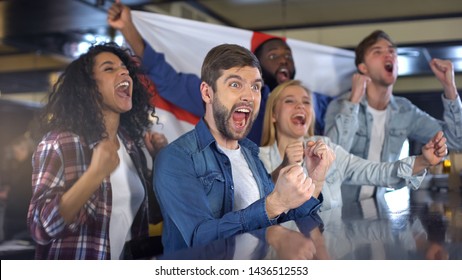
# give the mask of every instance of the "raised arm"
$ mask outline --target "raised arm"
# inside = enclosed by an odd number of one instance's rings
[[[100,142],[93,150],[92,159],[87,171],[83,173],[83,174],[69,190],[63,194],[60,204],[60,213],[63,217],[66,223],[71,223],[75,218],[77,214],[90,197],[100,186],[104,178],[105,178],[111,174],[119,164],[119,159],[117,152],[118,147],[113,143],[106,139]]]
[[[155,159],[159,151],[166,146],[167,146],[168,142],[168,141],[165,135],[161,133],[157,132],[151,132],[149,131],[145,133],[144,138],[144,142],[147,149],[152,158]]]
[[[275,218],[284,212],[297,208],[307,201],[312,197],[315,190],[315,187],[311,178],[307,177],[304,172],[302,167],[298,164],[294,164],[283,168],[281,170],[273,191],[266,197],[266,213],[271,220]]]
[[[119,160],[116,146],[108,141],[103,141],[95,147],[87,170],[74,180],[70,180],[81,167],[76,160],[71,160],[77,158],[81,160],[85,159],[85,155],[74,152],[75,139],[68,136],[62,136],[57,140],[49,138],[39,144],[33,158],[33,172],[32,176],[33,190],[28,216],[28,222],[31,234],[35,241],[41,244],[46,244],[68,232],[70,228],[75,228],[97,215],[95,210],[97,203],[93,194],[97,192],[103,180],[117,167]],[[73,174],[70,170],[76,170]]]
[[[417,156],[413,167],[413,175],[421,172],[428,167],[436,165],[446,156],[448,152],[446,143],[446,139],[444,136],[442,131],[439,131],[427,144],[422,147],[422,155]]]
[[[130,8],[120,3],[120,0],[116,0],[113,4],[108,11],[107,18],[107,23],[113,28],[120,31],[124,37],[127,42],[138,57],[143,57],[144,49],[145,48],[144,41],[142,37],[136,28],[132,20]]]
[[[305,162],[307,170],[309,175],[313,181],[316,187],[313,196],[318,197],[322,190],[326,177],[326,176],[336,157],[334,151],[322,140],[320,139],[315,142],[313,141],[309,141],[306,143],[305,154]]]
[[[351,151],[356,133],[359,128],[358,113],[360,108],[359,104],[350,102],[348,98],[346,96],[340,97],[332,101],[328,106],[325,118],[325,130],[324,134],[334,142],[343,147],[347,151]]]
[[[408,186],[415,189],[419,187],[425,173],[423,171],[429,167],[438,164],[447,153],[447,149],[446,140],[441,131],[439,132],[422,148],[422,155],[409,157],[393,162],[374,162],[352,155],[339,146],[332,143],[331,144],[337,155],[336,167],[341,175],[342,181],[347,181],[352,184],[367,184],[397,188]]]
[[[446,98],[450,100],[455,100],[458,96],[457,88],[455,83],[454,74],[453,63],[449,60],[444,60],[433,58],[429,64],[431,69],[444,88],[444,93]]]
[[[204,109],[199,89],[201,80],[196,74],[180,73],[167,62],[164,54],[156,52],[149,44],[145,46],[145,41],[136,28],[132,20],[130,8],[124,5],[118,0],[111,6],[108,12],[107,22],[112,27],[120,31],[137,56],[141,58],[141,62],[143,67],[152,82],[153,81],[160,96],[175,105],[198,117],[204,115]]]
[[[304,156],[304,152],[303,141],[299,141],[288,145],[287,146],[284,152],[284,158],[282,163],[275,169],[271,172],[272,182],[276,183],[280,173],[281,169],[287,166],[295,164],[301,164],[303,161]]]
[[[286,147],[283,161],[271,174],[273,182],[277,182],[280,174],[284,174],[283,169],[289,166],[300,165],[305,164],[308,171],[309,176],[313,181],[315,188],[313,196],[317,198],[321,192],[327,172],[335,159],[335,154],[332,149],[325,144],[322,140],[315,141],[317,142],[311,141],[307,142],[305,149],[302,141],[290,144]]]

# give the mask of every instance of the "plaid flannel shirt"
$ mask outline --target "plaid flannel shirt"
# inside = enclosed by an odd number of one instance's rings
[[[87,169],[91,161],[92,149],[97,143],[87,144],[81,136],[67,132],[60,133],[50,132],[40,142],[32,158],[33,169],[32,178],[33,195],[31,201],[28,214],[28,224],[32,236],[37,243],[36,254],[36,259],[110,259],[109,224],[112,206],[112,191],[109,176],[104,179],[100,187],[92,195],[80,210],[72,223],[66,224],[59,211],[59,204],[62,196],[83,174]],[[148,238],[148,206],[147,195],[144,200],[136,216],[131,229],[133,239]],[[145,188],[150,185],[146,181],[142,158],[142,151],[136,146],[134,142],[128,139],[126,133],[120,130],[119,135],[136,167]]]

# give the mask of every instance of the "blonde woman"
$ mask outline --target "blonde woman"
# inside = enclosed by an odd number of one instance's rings
[[[315,119],[311,96],[311,92],[297,80],[291,80],[276,87],[269,96],[265,112],[262,140],[260,150],[260,158],[268,171],[272,176],[273,181],[277,179],[280,168],[298,162],[302,165],[305,147],[316,141],[324,141],[335,153],[336,157],[328,172],[321,192],[324,200],[321,209],[328,209],[341,206],[342,202],[340,187],[343,181],[348,181],[354,184],[366,184],[397,188],[407,186],[413,189],[417,189],[426,173],[426,168],[438,164],[447,153],[446,139],[442,132],[438,132],[422,149],[422,155],[408,157],[401,160],[389,163],[381,163],[369,161],[353,155],[349,153],[340,146],[333,143],[329,138],[321,136],[314,136],[314,123]]]

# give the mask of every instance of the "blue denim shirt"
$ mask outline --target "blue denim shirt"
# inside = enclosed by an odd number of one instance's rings
[[[254,230],[315,213],[321,205],[320,199],[312,198],[299,207],[281,215],[276,219],[269,219],[266,212],[265,197],[273,191],[274,186],[269,175],[258,157],[259,147],[246,138],[238,142],[260,190],[261,198],[246,208],[238,211],[233,211],[234,191],[231,164],[227,156],[218,149],[216,142],[202,118],[194,129],[179,138],[160,151],[154,163],[154,188],[164,219],[162,241],[165,253],[188,247],[207,244],[215,240]]]
[[[444,113],[443,117],[444,121],[440,121],[432,117],[411,103],[408,99],[401,97],[397,97],[392,95],[387,110],[387,121],[385,127],[385,134],[384,143],[382,149],[381,161],[389,162],[398,160],[404,141],[408,138],[423,144],[427,143],[438,131],[442,130],[447,140],[448,149],[462,151],[462,105],[460,97],[455,100],[449,100],[442,96],[442,100],[444,108]],[[373,118],[371,114],[367,112],[367,99],[364,97],[359,104],[354,104],[349,101],[349,94],[331,102],[328,107],[325,120],[326,126],[325,135],[329,137],[333,142],[338,144],[353,154],[364,158],[368,158],[371,131]]]

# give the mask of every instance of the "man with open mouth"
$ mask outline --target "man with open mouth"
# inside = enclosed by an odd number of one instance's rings
[[[331,102],[328,107],[325,119],[326,126],[325,135],[351,153],[360,157],[374,161],[392,162],[399,159],[403,144],[406,139],[413,140],[423,145],[441,129],[447,139],[448,150],[462,150],[462,108],[461,101],[454,79],[454,69],[451,61],[432,58],[429,62],[430,68],[445,90],[441,97],[444,109],[443,120],[437,120],[411,103],[407,98],[393,96],[393,87],[398,77],[398,58],[395,44],[386,32],[380,30],[376,30],[362,40],[355,50],[356,55],[355,62],[358,72],[352,76],[352,91]],[[368,186],[362,188],[358,187],[342,188],[343,199],[349,201],[373,196],[376,188]]]
[[[159,152],[154,163],[154,186],[164,219],[162,241],[165,253],[193,246],[204,245],[212,241],[263,228],[282,222],[306,216],[316,212],[321,205],[322,199],[319,195],[328,169],[333,162],[333,151],[322,142],[306,148],[305,165],[316,171],[311,177],[306,176],[298,163],[281,169],[278,180],[274,184],[258,156],[259,150],[258,146],[246,137],[251,128],[260,108],[263,80],[259,62],[253,53],[244,47],[232,44],[223,44],[211,49],[205,58],[202,66],[200,90],[205,109],[205,115],[191,131],[181,136]]]

